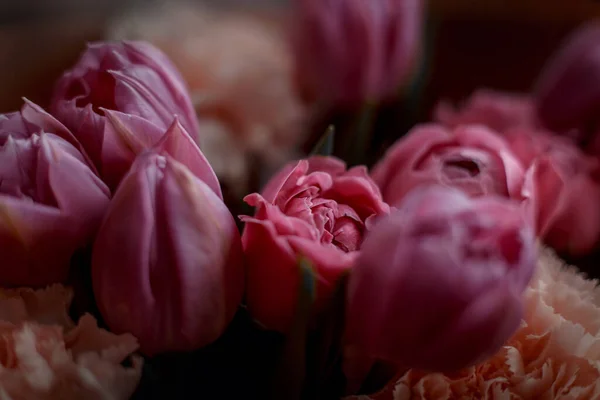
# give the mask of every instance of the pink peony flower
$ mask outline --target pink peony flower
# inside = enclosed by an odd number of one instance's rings
[[[286,332],[294,314],[299,278],[297,264],[299,257],[307,258],[312,264],[317,280],[317,311],[324,304],[332,293],[338,278],[352,267],[371,217],[389,212],[389,207],[382,200],[379,190],[369,177],[365,167],[357,167],[347,170],[343,161],[330,157],[314,157],[291,163],[271,179],[261,194],[254,193],[244,199],[250,205],[256,207],[256,215],[241,217],[245,224],[242,240],[248,265],[247,293],[246,298],[249,311],[256,319],[268,328]]]
[[[399,202],[409,191],[420,185],[437,183],[458,188],[472,196],[496,194],[513,198],[520,198],[524,171],[520,163],[512,153],[509,145],[492,131],[482,126],[462,126],[451,130],[435,124],[418,125],[404,137],[400,139],[388,150],[383,159],[376,164],[372,172],[372,177],[379,186],[383,194],[384,200],[391,204]]]
[[[484,125],[491,129],[500,133],[512,128],[524,128],[535,127],[539,125],[535,112],[535,105],[533,99],[526,95],[522,94],[500,92],[487,89],[478,89],[459,107],[455,107],[450,103],[443,101],[437,104],[433,114],[433,120],[450,128],[455,128],[461,125],[470,125],[475,124]]]
[[[415,64],[421,33],[424,6],[421,0],[382,0],[374,2],[366,2],[362,0],[295,0],[294,18],[297,22],[295,46],[299,75],[304,84],[315,93],[317,99],[339,103],[361,103],[373,101],[380,101],[393,96],[411,72]]]
[[[90,244],[100,224],[109,202],[110,191],[95,174],[85,155],[80,152],[78,143],[65,127],[36,105],[27,102],[21,111],[0,116],[0,286],[29,286],[40,287],[53,283],[63,282],[67,277],[72,256],[77,250]]]
[[[517,329],[522,315],[521,295],[533,273],[536,259],[535,232],[521,212],[519,203],[500,197],[491,196],[471,199],[458,190],[439,186],[414,189],[390,216],[379,221],[366,238],[348,283],[345,341],[351,353],[359,353],[406,368],[420,368],[437,371],[450,371],[473,365],[493,355]],[[355,360],[347,358],[345,367],[354,369]]]
[[[447,374],[433,373],[411,370],[394,379],[382,392],[369,396],[349,396],[346,400],[374,400],[451,399],[455,398],[491,400],[496,399],[595,399],[600,397],[600,294],[597,281],[591,281],[578,274],[576,268],[566,266],[547,248],[540,253],[537,271],[524,295],[525,314],[519,329],[495,356],[473,367]]]
[[[0,290],[0,367],[0,391],[6,399],[59,399],[72,400],[85,398],[94,399],[130,399],[141,377],[142,358],[133,356],[133,367],[124,367],[120,364],[138,348],[136,339],[128,334],[118,336],[98,328],[92,316],[84,315],[75,325],[66,314],[72,298],[72,291],[57,285],[36,292],[30,289]]]
[[[295,82],[293,58],[284,28],[271,23],[274,18],[268,13],[229,10],[219,11],[195,3],[169,2],[156,7],[144,7],[113,22],[109,34],[116,39],[132,39],[147,40],[162,49],[177,66],[188,83],[200,126],[200,134],[194,136],[211,163],[221,182],[241,197],[248,192],[251,171],[256,161],[268,169],[278,169],[304,140],[308,111],[300,98]]]
[[[600,24],[594,21],[575,30],[564,42],[548,62],[538,79],[535,92],[537,110],[542,121],[548,128],[561,132],[575,129],[579,131],[580,139],[590,141],[590,135],[596,135],[600,120],[597,115],[597,110],[600,105],[600,39]]]
[[[95,297],[99,308],[108,326],[115,332],[131,332],[139,339],[141,351],[150,356],[163,352],[196,350],[213,342],[222,334],[234,316],[242,299],[244,287],[244,265],[240,237],[233,217],[223,202],[206,183],[199,179],[183,164],[171,157],[169,137],[165,136],[154,149],[139,156],[117,190],[95,241],[92,260],[92,277]],[[190,143],[183,141],[178,150],[192,154]]]
[[[72,131],[91,157],[103,178],[112,189],[116,187],[132,161],[131,148],[116,134],[120,127],[109,115],[115,115],[130,119],[130,123],[137,127],[135,139],[149,147],[157,141],[177,116],[185,128],[194,136],[198,133],[198,126],[188,92],[183,80],[176,69],[164,54],[149,44],[141,42],[91,43],[75,66],[63,74],[57,83],[51,103],[51,112]]]

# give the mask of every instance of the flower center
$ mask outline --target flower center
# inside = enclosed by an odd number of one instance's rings
[[[77,107],[83,108],[91,103],[94,112],[100,115],[104,115],[100,108],[113,110],[117,108],[115,101],[115,89],[116,83],[114,78],[106,71],[89,71],[81,78],[73,81],[67,90],[67,100],[74,100]]]
[[[446,174],[450,177],[456,177],[456,178],[468,176],[470,177],[474,177],[480,174],[481,172],[480,166],[474,160],[470,159],[460,158],[444,160],[444,167]]]

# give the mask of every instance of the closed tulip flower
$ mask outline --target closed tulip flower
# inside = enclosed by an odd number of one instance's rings
[[[0,286],[28,286],[39,287],[63,281],[67,278],[72,256],[76,250],[90,244],[102,220],[110,199],[110,192],[89,166],[85,157],[75,146],[73,137],[67,129],[37,106],[27,103],[20,112],[0,116]]]
[[[127,171],[122,165],[130,166],[132,157],[127,157],[131,151],[118,135],[119,127],[106,111],[122,119],[128,118],[130,124],[136,126],[136,140],[150,147],[156,143],[177,115],[186,130],[194,137],[198,132],[198,123],[183,78],[164,54],[149,44],[141,42],[100,42],[90,44],[77,63],[60,78],[56,86],[51,102],[51,112],[71,130],[87,151],[106,182],[114,189]],[[115,152],[114,147],[121,149]]]
[[[377,102],[394,96],[415,65],[421,34],[423,7],[422,0],[381,0],[375,1],[353,0],[295,0],[298,25],[295,49],[298,66],[298,72],[302,81],[317,98],[343,104],[353,104],[373,101]]]
[[[94,292],[100,311],[111,330],[118,333],[129,332],[139,339],[141,351],[147,355],[176,351],[191,351],[209,344],[219,337],[232,319],[242,299],[244,284],[243,258],[240,237],[233,217],[218,195],[185,166],[171,158],[163,143],[155,149],[139,156],[117,190],[94,246],[92,264],[92,276]]]
[[[522,317],[522,294],[532,276],[537,257],[534,230],[522,213],[520,205],[508,199],[492,196],[473,199],[455,189],[437,186],[415,189],[388,218],[379,222],[365,240],[358,260],[350,276],[347,296],[346,333],[349,346],[377,359],[394,363],[400,367],[440,371],[454,371],[481,361],[494,354],[517,329]]]

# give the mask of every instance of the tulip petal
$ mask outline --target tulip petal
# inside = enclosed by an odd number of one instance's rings
[[[101,222],[110,200],[110,191],[98,177],[80,160],[65,152],[47,135],[43,135],[40,139],[40,156],[38,160],[38,172],[43,171],[47,176],[47,180],[59,208],[63,214],[72,218],[71,223],[81,228],[83,236],[88,240],[95,233]]]
[[[302,160],[295,162],[290,162],[285,166],[273,177],[269,181],[262,190],[261,194],[267,202],[274,203],[277,195],[282,189],[287,182],[291,179],[295,181],[308,170],[308,165],[306,161]],[[299,170],[302,172],[295,172]]]
[[[115,189],[123,176],[129,169],[136,156],[156,144],[164,132],[164,131],[149,121],[136,116],[109,110],[104,110],[106,121],[104,128],[101,158],[102,164],[102,174],[104,179],[111,188]]]
[[[178,295],[168,303],[172,305],[175,300],[180,302],[173,311],[164,310],[173,313],[174,319],[179,317],[175,310],[185,316],[195,316],[181,321],[176,325],[181,327],[182,340],[190,340],[187,344],[181,343],[173,344],[174,348],[180,345],[182,349],[206,346],[219,337],[233,317],[242,299],[244,280],[241,243],[235,222],[230,212],[220,198],[202,181],[195,176],[183,165],[172,159],[168,159],[157,195],[156,225],[165,228],[157,231],[157,242],[167,244],[161,247],[165,252],[158,252],[157,265],[176,269],[156,274],[153,278],[164,281],[154,286],[168,291],[179,288],[172,293]],[[161,293],[158,298],[168,298],[170,293]],[[164,279],[174,279],[170,286],[165,284]]]
[[[289,244],[285,238],[278,235],[270,223],[248,220],[245,226],[242,241],[248,266],[246,303],[254,318],[269,328],[285,332],[291,322],[292,316],[290,311],[294,309],[299,282],[298,281],[296,258]],[[270,307],[263,307],[268,303]],[[273,285],[273,281],[279,284]]]
[[[210,187],[221,200],[223,199],[221,188],[218,180],[211,166],[199,147],[176,118],[173,123],[161,139],[154,145],[154,151],[160,152],[164,152],[187,167],[196,176]]]
[[[436,345],[428,349],[423,355],[424,359],[435,360],[439,371],[452,371],[456,365],[470,366],[483,361],[497,352],[519,327],[523,313],[522,301],[519,294],[504,283],[484,294],[470,305],[462,314],[461,318],[452,325],[455,327],[445,332],[443,340]],[[463,346],[457,346],[458,343],[470,346],[469,352],[462,352]],[[443,359],[438,355],[444,354]]]
[[[150,324],[147,315],[155,314],[156,302],[150,276],[152,269],[139,267],[149,265],[153,252],[151,251],[154,239],[154,220],[153,215],[156,186],[159,172],[153,165],[161,160],[142,155],[135,163],[130,173],[126,175],[114,196],[95,241],[92,259],[92,279],[95,297],[99,308],[111,330],[117,333],[131,332],[142,340],[142,332],[145,337],[156,329],[155,322]],[[132,332],[131,327],[138,327]]]
[[[55,208],[0,195],[0,252],[2,259],[0,266],[0,284],[4,287],[26,286],[35,287],[42,287],[52,283],[61,282],[66,279],[70,265],[70,260],[74,251],[82,242],[79,233],[61,213]]]

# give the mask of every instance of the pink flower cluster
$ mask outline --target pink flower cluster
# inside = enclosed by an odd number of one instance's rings
[[[521,195],[536,203],[535,208],[538,233],[544,238],[545,242],[557,250],[575,255],[584,255],[596,248],[600,240],[600,195],[600,159],[580,148],[576,131],[571,131],[560,134],[545,127],[543,121],[536,112],[537,102],[530,96],[495,92],[488,90],[478,90],[471,96],[462,108],[454,111],[447,103],[440,103],[434,113],[435,120],[449,129],[459,131],[466,126],[483,125],[494,134],[496,141],[503,141],[502,146],[496,145],[496,149],[508,148],[526,172],[526,176]]]
[[[91,249],[91,271],[94,295],[103,318],[113,332],[133,334],[139,341],[140,350],[147,355],[171,351],[191,351],[216,341],[233,318],[242,299],[245,279],[241,239],[234,219],[223,201],[220,184],[211,167],[191,136],[197,134],[197,120],[183,79],[167,58],[151,45],[141,42],[91,43],[77,63],[59,79],[50,106],[51,114],[27,100],[21,111],[0,116],[0,249],[2,253],[0,268],[0,287],[39,287],[66,282],[72,268],[81,269],[82,265],[71,266],[73,255]],[[43,343],[43,335],[50,335],[48,340],[62,342],[61,331],[47,333],[26,328],[18,340]],[[128,347],[130,353],[138,348],[136,344]],[[84,316],[81,329],[88,329]]]
[[[563,267],[547,249],[539,255],[538,237],[558,250],[580,255],[594,249],[600,240],[600,166],[582,119],[593,118],[579,109],[561,131],[543,110],[553,102],[554,85],[562,88],[562,75],[555,71],[542,80],[535,98],[479,90],[458,111],[443,103],[435,110],[433,123],[418,125],[396,142],[370,172],[364,165],[348,168],[342,160],[328,156],[313,156],[288,163],[259,191],[243,198],[255,211],[239,218],[245,224],[241,235],[223,197],[220,182],[194,138],[202,136],[184,80],[164,54],[144,42],[93,43],[58,82],[48,112],[26,100],[21,111],[0,116],[0,287],[22,288],[0,292],[0,346],[0,392],[32,393],[31,398],[72,398],[75,388],[99,397],[127,398],[140,377],[141,362],[135,357],[132,369],[118,364],[138,349],[146,356],[196,350],[215,342],[225,331],[242,304],[261,327],[288,335],[294,332],[301,290],[311,280],[310,307],[305,329],[312,333],[339,294],[344,306],[339,353],[349,395],[355,393],[383,365],[397,378],[374,398],[495,397],[551,398],[567,391],[580,396],[600,396],[597,337],[600,331],[598,294],[594,286]],[[298,48],[311,43],[321,60],[343,72],[329,76],[306,67],[313,84],[344,102],[384,100],[410,70],[421,2],[385,0],[379,8],[356,2],[302,0],[299,4],[304,24],[315,29]],[[32,290],[68,282],[74,255],[89,252],[94,297],[103,319],[114,334],[99,330],[91,316],[83,315],[76,326],[64,313],[72,297],[61,285],[37,292]],[[336,52],[321,37],[332,39],[346,30],[359,42]],[[343,63],[354,53],[373,56],[360,69]],[[382,42],[390,46],[394,57],[382,57]]]

